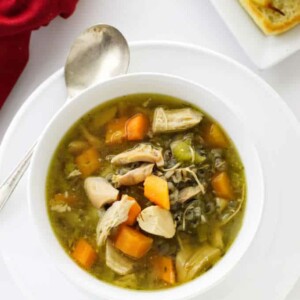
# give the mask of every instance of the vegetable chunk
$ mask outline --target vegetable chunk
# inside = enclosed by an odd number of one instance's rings
[[[163,256],[156,256],[153,261],[155,274],[160,280],[162,280],[167,283],[172,285],[175,284],[176,280],[175,268],[174,267],[173,261],[171,257]]]
[[[138,231],[126,225],[123,225],[119,230],[115,240],[115,247],[127,255],[132,257],[138,259],[144,256],[150,249],[152,245],[153,241],[153,239],[144,235]]]
[[[121,117],[123,118],[114,119],[107,123],[106,128],[105,144],[119,144],[126,140],[126,127],[127,117]]]
[[[126,199],[133,201],[134,203],[131,207],[128,214],[128,218],[125,222],[124,224],[131,225],[135,224],[137,218],[141,211],[141,207],[138,203],[133,197],[130,197],[126,195],[124,196],[128,198]],[[123,195],[122,199],[124,197]]]
[[[149,175],[146,179],[144,183],[144,193],[145,197],[149,199],[152,202],[158,205],[163,208],[169,210],[170,208],[169,192],[168,187],[167,181],[159,177],[154,175]]]
[[[228,139],[227,138],[219,126],[215,124],[211,124],[205,128],[204,132],[203,137],[206,143],[209,147],[223,148],[227,148],[229,145]]]
[[[178,252],[176,259],[176,268],[179,282],[184,282],[192,279],[198,274],[206,271],[208,267],[212,265],[220,258],[221,254],[220,249],[213,247],[208,244],[204,244],[197,248],[187,246]]]
[[[127,139],[130,141],[139,141],[144,139],[148,131],[149,127],[149,122],[148,118],[145,114],[139,113],[132,117],[127,121],[126,126]]]
[[[223,198],[227,199],[231,199],[235,196],[234,195],[230,181],[228,174],[226,172],[222,172],[213,177],[212,182],[211,181],[214,190],[217,196]]]
[[[93,247],[84,239],[82,238],[80,239],[79,239],[72,253],[72,257],[83,267],[87,269],[90,269],[95,262],[97,258],[97,254]]]
[[[178,162],[198,163],[202,163],[206,158],[203,156],[199,155],[187,141],[183,141],[179,140],[181,141],[175,141],[171,143],[171,147],[172,153],[175,158]]]
[[[78,156],[77,156],[75,161],[76,163],[78,168],[82,174],[82,177],[86,177],[92,174],[100,168],[100,157],[98,151],[93,147],[89,149],[88,149]]]

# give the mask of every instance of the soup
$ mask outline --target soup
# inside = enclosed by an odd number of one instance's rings
[[[243,166],[234,145],[219,124],[208,115],[186,102],[169,96],[154,94],[137,94],[126,96],[106,102],[83,116],[64,136],[53,157],[49,170],[46,190],[48,212],[53,229],[62,246],[74,262],[99,279],[118,286],[131,289],[152,290],[172,287],[190,281],[212,268],[226,253],[237,235],[242,223],[246,199],[246,185]]]

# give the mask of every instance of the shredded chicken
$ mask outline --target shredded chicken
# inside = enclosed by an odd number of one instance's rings
[[[174,109],[167,110],[161,107],[157,107],[154,112],[154,117],[152,125],[152,129],[154,133],[173,132],[178,131],[182,131],[193,127],[201,122],[203,115],[197,111],[190,108]]]
[[[189,167],[184,168],[176,169],[175,173],[172,178],[174,183],[177,183],[181,181],[186,182],[190,180],[190,178],[186,175],[189,174],[193,177],[193,178],[201,190],[201,191],[204,195],[205,191],[205,189],[203,185],[199,180],[196,174],[196,172]]]
[[[178,202],[183,203],[188,200],[195,196],[201,192],[202,192],[202,188],[198,185],[199,186],[195,186],[187,187],[179,191]]]
[[[114,175],[112,179],[112,180],[114,184],[115,182],[118,187],[123,185],[128,186],[135,185],[142,182],[146,179],[147,176],[151,175],[153,170],[154,164],[145,164],[147,165],[143,165],[140,167],[132,170],[123,175]]]
[[[111,159],[111,163],[114,164],[120,165],[127,164],[135,162],[147,162],[154,163],[158,166],[163,166],[164,164],[164,160],[162,154],[162,149],[158,149],[149,144],[142,144],[144,143],[140,144],[136,147],[130,150],[121,153],[115,156]]]
[[[112,228],[116,227],[127,220],[128,218],[128,214],[131,207],[134,203],[134,201],[130,200],[125,199],[127,198],[123,198],[119,201],[117,201],[112,204],[105,213],[99,220],[96,231],[97,240],[97,244],[99,247],[103,246],[112,229]]]

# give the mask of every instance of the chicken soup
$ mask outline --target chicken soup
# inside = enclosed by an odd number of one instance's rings
[[[242,223],[246,199],[246,184],[243,166],[233,142],[218,123],[204,112],[184,101],[163,95],[153,94],[138,94],[126,96],[107,102],[84,115],[65,135],[54,154],[49,170],[46,187],[48,211],[53,229],[62,246],[75,263],[97,278],[120,287],[142,290],[153,290],[173,287],[194,279],[212,268],[226,253],[237,235]]]

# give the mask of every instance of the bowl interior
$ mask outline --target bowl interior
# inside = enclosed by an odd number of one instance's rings
[[[179,299],[186,299],[198,294],[202,293],[216,284],[232,269],[246,251],[250,244],[258,227],[262,212],[263,204],[263,178],[259,159],[254,145],[239,119],[224,102],[209,91],[201,86],[177,77],[159,74],[138,74],[121,76],[102,83],[86,91],[74,99],[60,110],[50,122],[42,135],[32,160],[29,179],[29,204],[32,217],[41,240],[50,256],[62,272],[77,285],[98,296],[116,300],[122,299],[129,300],[142,299],[149,300],[156,296],[174,300]],[[60,245],[51,227],[47,212],[45,186],[49,165],[53,154],[58,144],[70,127],[83,115],[93,108],[108,100],[118,97],[136,93],[154,93],[163,94],[179,98],[201,108],[221,124],[233,141],[244,165],[247,184],[247,201],[243,224],[241,229],[233,244],[222,259],[208,272],[188,283],[166,290],[146,292],[128,290],[119,288],[100,281],[90,275],[75,264],[68,256]]]

